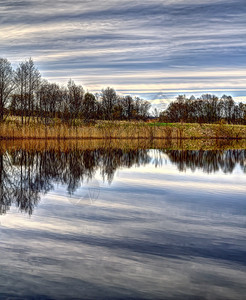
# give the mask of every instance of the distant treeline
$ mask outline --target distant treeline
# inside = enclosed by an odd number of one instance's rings
[[[160,114],[160,120],[164,122],[175,122],[198,123],[211,123],[222,122],[234,124],[246,124],[246,104],[240,103],[237,104],[232,98],[231,96],[227,96],[225,95],[219,98],[214,95],[206,94],[198,98],[193,97],[188,98],[184,95],[179,95],[174,102],[170,103],[168,107],[165,111]]]
[[[51,83],[46,80],[41,78],[41,74],[34,64],[32,59],[20,63],[16,70],[13,70],[10,62],[6,59],[0,58],[0,121],[4,120],[6,116],[11,115],[21,116],[22,123],[30,123],[31,116],[47,124],[50,118],[59,118],[63,121],[74,125],[78,119],[89,120],[97,119],[106,120],[146,120],[149,116],[150,103],[137,97],[123,96],[118,95],[114,89],[109,87],[103,90],[98,94],[93,94],[85,91],[81,85],[77,85],[70,79],[66,87],[62,87],[55,83]]]
[[[10,62],[6,59],[0,58],[0,122],[4,121],[9,115],[15,116],[19,116],[22,124],[28,124],[33,116],[39,123],[49,124],[51,119],[56,118],[70,125],[76,125],[78,120],[82,120],[85,122],[93,120],[147,120],[150,116],[149,112],[151,105],[148,101],[135,97],[118,95],[114,89],[109,87],[96,94],[86,92],[81,85],[77,85],[70,79],[66,87],[51,83],[41,77],[41,75],[31,58],[27,61],[21,62],[15,70],[12,67]],[[160,113],[160,121],[168,122],[215,123],[219,121],[235,124],[246,124],[246,105],[242,103],[236,104],[232,97],[225,95],[219,99],[217,96],[207,94],[197,98],[193,96],[189,98],[183,95],[178,96],[176,101],[172,102],[165,111]],[[156,109],[155,116],[159,114]]]

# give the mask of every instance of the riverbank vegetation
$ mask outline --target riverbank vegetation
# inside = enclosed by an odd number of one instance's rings
[[[177,123],[144,122],[136,121],[95,121],[92,123],[85,123],[82,121],[76,121],[76,125],[70,125],[62,122],[58,119],[54,119],[49,125],[41,124],[34,118],[29,121],[29,124],[22,124],[20,117],[8,117],[5,122],[0,124],[0,139],[60,139],[104,139],[108,140],[117,139],[129,139],[133,140],[148,139],[201,139],[205,138],[212,139],[246,139],[246,125],[214,124]]]
[[[213,95],[203,95],[199,98],[180,96],[161,113],[158,121],[152,122],[150,118],[150,102],[136,97],[119,95],[114,89],[109,87],[96,94],[85,91],[83,87],[70,80],[66,86],[61,86],[55,83],[51,83],[42,78],[32,59],[20,63],[14,71],[9,60],[0,58],[0,139],[120,139],[199,139],[203,138],[220,139],[246,139],[246,105],[242,103],[237,103],[229,96],[217,97]]]
[[[9,116],[19,116],[21,120],[21,124],[30,124],[32,118],[36,118],[38,123],[48,125],[56,118],[63,123],[69,125],[76,125],[79,119],[87,122],[94,120],[146,120],[149,116],[150,103],[138,97],[133,98],[129,95],[125,96],[118,95],[114,89],[109,87],[102,90],[99,94],[95,94],[85,91],[83,87],[70,80],[66,86],[61,86],[55,83],[51,83],[41,77],[40,71],[36,68],[32,59],[20,63],[16,70],[13,70],[9,60],[0,58],[0,121],[4,121]]]
[[[167,109],[160,114],[160,120],[164,122],[171,122],[200,123],[218,123],[218,122],[226,124],[246,124],[246,104],[241,102],[237,104],[231,96],[224,95],[220,98],[214,95],[206,94],[198,98],[193,97],[188,98],[184,95],[178,96],[176,100],[169,105]]]

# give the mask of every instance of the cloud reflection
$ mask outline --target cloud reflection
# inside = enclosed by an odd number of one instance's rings
[[[29,214],[20,214],[16,208],[12,207],[7,214],[1,216],[0,234],[1,238],[0,249],[4,256],[0,263],[0,297],[24,298],[65,299],[71,298],[82,299],[146,299],[150,298],[163,299],[163,294],[167,299],[216,298],[230,299],[239,298],[245,293],[245,210],[245,175],[241,166],[245,161],[245,151],[240,150],[230,151],[151,151],[147,150],[135,151],[101,150],[73,151],[69,152],[12,150],[2,153],[2,175],[17,174],[13,178],[18,186],[21,167],[27,195],[34,182],[39,189],[49,186],[30,219]],[[92,205],[84,200],[78,206],[72,205],[67,198],[67,189],[73,182],[78,189],[78,182],[101,172],[110,180],[111,185],[101,182],[100,198]],[[193,182],[193,186],[207,184],[207,193],[202,189],[183,188],[187,182]],[[215,189],[210,193],[209,181],[212,188],[223,183],[226,187],[226,196]],[[8,176],[2,183],[10,184],[12,176]],[[162,164],[155,164],[156,157],[163,158]],[[238,186],[242,188],[241,193],[236,191]],[[37,184],[38,179],[42,184]]]

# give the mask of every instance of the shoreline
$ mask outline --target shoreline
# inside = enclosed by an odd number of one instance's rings
[[[0,124],[0,140],[9,140],[30,139],[39,140],[43,139],[50,140],[111,140],[142,140],[165,139],[177,140],[194,139],[239,140],[246,139],[246,125],[214,124],[182,123],[169,123],[121,121],[96,121],[92,124],[81,124],[74,126],[58,122],[51,125],[46,125],[33,122],[29,124],[21,125],[17,120],[12,120]]]
[[[145,139],[134,140],[124,139],[121,140],[117,139],[106,140],[100,139],[64,139],[60,140],[42,139],[20,139],[16,140],[6,139],[4,140],[0,140],[0,151],[24,149],[32,151],[45,150],[64,151],[66,152],[74,149],[79,150],[111,149],[126,150],[149,149],[159,149],[186,150],[233,150],[246,149],[246,139],[237,140],[233,139],[161,139],[155,139],[151,140]]]
[[[135,140],[144,140],[148,141],[155,140],[174,140],[172,141],[179,140],[209,140],[207,139],[214,140],[218,140],[216,141],[223,140],[233,140],[235,141],[246,140],[246,137],[238,137],[240,138],[234,137],[190,137],[192,138],[184,137],[179,137],[175,138],[175,137],[170,138],[164,137],[154,137],[150,138],[146,137],[132,137],[134,138],[128,137],[119,138],[115,137],[104,137],[106,138],[100,137],[49,137],[19,137],[1,137],[0,135],[0,141],[4,141],[9,140],[14,141],[23,140],[46,141],[44,140],[51,141],[66,141],[72,140],[76,141],[89,140],[93,141],[94,140],[108,140],[106,141],[115,140],[119,141],[122,140],[130,140],[128,141]]]

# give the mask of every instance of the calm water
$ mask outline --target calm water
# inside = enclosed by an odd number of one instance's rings
[[[0,240],[0,298],[19,299],[198,299],[245,299],[246,288],[246,150],[212,151],[136,150],[107,149],[59,151],[27,151],[10,147],[9,151],[0,151]]]

